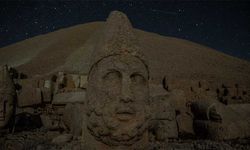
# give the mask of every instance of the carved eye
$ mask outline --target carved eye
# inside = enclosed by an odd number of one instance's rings
[[[120,72],[113,70],[109,72],[104,75],[103,79],[109,81],[111,81],[116,80],[121,78],[121,76]]]
[[[140,84],[145,83],[145,79],[143,75],[136,73],[134,75],[133,73],[130,77],[132,82],[135,83]]]
[[[118,93],[120,90],[121,82],[122,78],[121,77],[121,73],[117,71],[111,71],[107,73],[103,76],[103,82],[104,90],[114,94],[114,93]]]

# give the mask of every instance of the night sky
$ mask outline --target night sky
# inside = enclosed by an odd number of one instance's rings
[[[94,21],[104,21],[112,10],[120,10],[127,14],[131,21],[134,27],[147,31],[157,33],[162,35],[178,37],[199,43],[231,55],[245,59],[250,61],[250,2],[245,1],[237,2],[233,1],[221,2],[203,2],[199,1],[185,2],[143,1],[138,2],[128,1],[91,1],[76,1],[72,2],[68,1],[57,1],[53,0],[45,1],[22,1],[2,1],[0,3],[0,15],[1,19],[0,26],[0,47],[2,47],[38,35],[43,34],[67,27]]]

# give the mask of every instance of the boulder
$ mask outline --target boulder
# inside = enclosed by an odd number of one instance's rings
[[[84,103],[86,95],[86,91],[85,90],[80,90],[82,91],[71,92],[63,93],[55,94],[54,96],[54,100],[53,98],[52,104],[60,104],[75,103]]]
[[[151,129],[157,134],[155,136],[156,140],[157,140],[161,141],[168,138],[177,138],[178,136],[178,134],[176,120],[175,108],[174,107],[169,100],[169,96],[167,95],[159,95],[157,96],[151,97],[151,103],[152,119],[152,125]]]
[[[192,104],[192,111],[194,114],[194,129],[197,135],[205,138],[217,140],[225,140],[241,138],[245,138],[250,136],[250,128],[249,105],[245,104],[240,104],[234,105],[236,104],[228,105],[228,106],[215,101],[211,101],[207,102],[208,101],[199,101]]]
[[[41,104],[42,100],[42,95],[41,90],[42,89],[38,88],[38,81],[36,80],[31,79],[28,79],[24,80],[20,80],[19,84],[20,84],[22,88],[21,89],[20,93],[17,95],[18,101],[18,105],[19,107],[23,107],[35,105]]]
[[[193,137],[195,134],[193,128],[193,117],[190,115],[186,113],[183,113],[176,116],[178,117],[176,117],[178,128],[178,132],[181,138],[182,137]]]
[[[69,130],[72,135],[76,136],[80,136],[82,132],[82,126],[83,116],[78,114],[84,114],[84,109],[82,104],[75,104],[69,103],[67,104],[66,104],[63,115],[63,121],[65,125]]]
[[[88,76],[86,75],[81,75],[80,78],[80,88],[86,89],[87,87],[87,80]]]
[[[60,135],[52,139],[52,143],[57,144],[61,144],[59,145],[64,144],[65,144],[73,139],[73,136],[70,134],[64,134]]]

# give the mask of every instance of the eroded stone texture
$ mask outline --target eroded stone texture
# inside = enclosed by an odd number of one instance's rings
[[[116,145],[122,144],[123,145],[130,145],[141,138],[142,135],[146,128],[147,123],[146,122],[148,113],[147,110],[147,105],[149,104],[148,95],[148,84],[147,80],[148,76],[145,66],[141,63],[139,59],[129,56],[111,56],[98,63],[98,67],[94,68],[91,73],[89,79],[88,93],[89,121],[88,126],[91,132],[95,136],[100,136],[101,140],[107,144]],[[140,71],[140,74],[136,73]],[[100,119],[96,119],[100,117]]]
[[[237,107],[224,105],[218,102],[206,101],[199,101],[192,104],[192,110],[195,116],[194,124],[194,128],[198,136],[205,138],[217,140],[224,140],[249,137],[250,129],[250,124],[249,111],[243,111],[240,109],[249,109],[249,105],[245,104],[241,104],[241,107],[238,103]]]
[[[145,63],[144,58],[139,51],[135,36],[132,30],[132,26],[127,18],[123,13],[115,11],[111,13],[103,30],[103,36],[98,43],[92,59],[92,66],[89,72],[87,94],[87,127],[84,137],[86,140],[86,146],[91,149],[114,149],[118,148],[131,149],[136,149],[147,145],[148,140],[147,135],[148,121],[150,116],[149,109],[149,90],[148,81],[149,77],[148,68]]]
[[[150,124],[150,130],[153,130],[149,133],[153,134],[153,140],[160,141],[167,141],[167,139],[172,138],[178,138],[177,124],[176,121],[175,107],[173,105],[169,100],[169,95],[159,95],[151,98],[151,103],[150,107],[152,112],[152,116]]]
[[[13,114],[15,107],[15,100],[14,102],[15,91],[13,82],[8,71],[8,67],[6,64],[5,66],[1,66],[0,71],[0,129],[6,127],[6,126],[9,122],[13,116]]]
[[[67,105],[66,103],[65,109],[63,115],[63,121],[66,127],[69,131],[69,133],[73,135],[74,136],[81,136],[82,132],[82,130],[83,116],[79,115],[84,113],[84,109],[83,104],[77,103],[68,103]]]
[[[21,86],[21,91],[20,89],[18,96],[17,94],[18,100],[18,106],[21,107],[25,107],[30,106],[37,105],[42,103],[42,92],[40,87],[39,89],[39,80],[33,79],[26,79],[24,80],[20,80],[19,83]]]

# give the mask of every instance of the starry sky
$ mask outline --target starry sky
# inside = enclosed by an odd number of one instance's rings
[[[34,1],[20,0],[18,1],[0,0],[0,48],[22,40],[46,33],[55,31],[59,29],[94,21],[104,21],[112,10],[120,10],[127,14],[131,21],[134,27],[147,31],[157,33],[163,35],[186,39],[218,50],[225,53],[250,61],[250,2],[244,1],[173,1],[169,2],[157,0],[151,1],[133,1],[119,0],[95,1],[91,0],[77,1],[55,0],[32,0]]]

